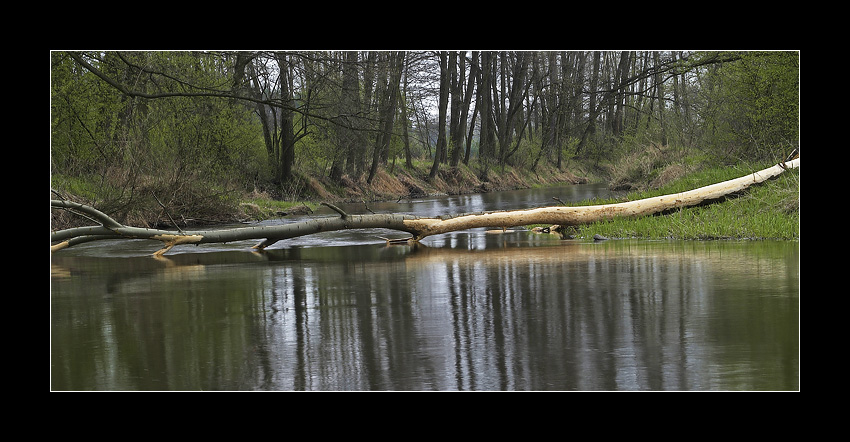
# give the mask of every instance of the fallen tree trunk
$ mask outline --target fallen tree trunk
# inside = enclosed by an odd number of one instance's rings
[[[220,243],[256,239],[264,239],[253,248],[262,249],[280,240],[328,231],[351,229],[385,228],[416,234],[416,230],[407,227],[403,222],[417,218],[413,216],[390,214],[350,215],[331,205],[327,205],[340,213],[341,217],[329,217],[282,225],[199,231],[178,233],[171,231],[123,226],[104,214],[89,206],[63,200],[51,200],[52,207],[69,209],[90,216],[102,225],[68,229],[52,233],[51,238],[51,251],[56,251],[90,241],[122,238],[159,240],[166,246],[153,254],[162,255],[176,245],[188,244]]]
[[[396,214],[351,215],[330,204],[324,204],[338,213],[339,217],[328,217],[281,225],[187,232],[177,232],[124,226],[92,207],[64,200],[51,200],[51,207],[71,210],[89,216],[101,225],[62,230],[51,234],[51,252],[89,241],[122,238],[159,240],[165,245],[153,255],[162,255],[176,245],[189,244],[219,243],[255,239],[263,240],[253,248],[262,249],[281,240],[322,232],[349,229],[368,229],[381,228],[401,231],[411,234],[410,241],[418,241],[428,236],[480,227],[503,228],[536,224],[579,225],[620,217],[635,217],[651,215],[673,209],[697,205],[733,194],[777,176],[788,169],[799,167],[800,161],[798,156],[793,160],[735,179],[684,192],[622,203],[588,206],[553,206],[520,210],[499,211],[438,217],[424,217]]]
[[[674,209],[697,205],[742,191],[749,187],[777,176],[787,169],[799,167],[799,158],[735,179],[684,192],[620,203],[602,205],[565,207],[561,206],[544,207],[534,209],[493,212],[458,216],[448,219],[423,218],[406,222],[408,226],[414,227],[419,239],[426,236],[479,227],[499,227],[503,228],[535,224],[555,224],[563,226],[579,225],[621,217],[637,217],[650,215]]]

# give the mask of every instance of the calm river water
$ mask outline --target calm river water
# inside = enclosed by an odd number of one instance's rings
[[[96,242],[61,251],[51,257],[51,390],[161,390],[415,390],[563,390],[617,391],[628,390],[799,390],[799,242],[761,241],[604,241],[563,240],[522,231],[499,234],[475,230],[426,238],[421,245],[388,246],[377,236],[402,237],[401,232],[363,231],[336,232],[283,241],[260,254],[250,251],[255,241],[219,245],[177,246],[162,259],[149,256],[160,244],[150,241]],[[580,185],[561,188],[421,199],[399,203],[370,204],[370,210],[433,215],[553,204],[552,196],[570,202],[607,194],[603,186]],[[351,204],[349,214],[366,211]]]

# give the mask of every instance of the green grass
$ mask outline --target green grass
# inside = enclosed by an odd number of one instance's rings
[[[767,239],[798,240],[800,236],[799,207],[799,168],[784,173],[774,180],[752,187],[739,196],[708,205],[685,208],[667,214],[630,219],[617,219],[576,227],[576,238],[590,238],[597,234],[612,238],[671,239],[701,240],[714,239]],[[656,190],[630,193],[625,199],[597,200],[585,202],[581,205],[604,204],[645,198],[689,190],[742,176],[753,171],[741,168],[715,167],[689,175]]]

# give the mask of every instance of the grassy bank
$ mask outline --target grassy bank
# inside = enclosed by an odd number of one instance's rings
[[[595,234],[610,238],[673,239],[696,240],[725,239],[765,239],[800,240],[800,222],[799,205],[800,189],[799,168],[785,172],[775,179],[753,187],[740,195],[712,204],[681,209],[671,213],[634,219],[618,219],[581,226],[569,233],[578,238],[592,238]],[[656,186],[645,185],[639,190],[630,191],[625,197],[616,199],[588,201],[581,204],[603,204],[634,200],[685,191],[743,176],[771,165],[749,167],[741,166],[695,166],[692,171],[682,170],[682,166],[676,164],[663,169],[677,169],[654,171],[655,178],[650,181],[660,183]],[[664,180],[658,180],[666,174],[675,177]]]

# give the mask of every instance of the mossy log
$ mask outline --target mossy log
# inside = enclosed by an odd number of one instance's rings
[[[51,200],[51,207],[71,210],[88,216],[101,225],[63,230],[51,233],[51,251],[56,251],[81,243],[97,240],[122,238],[159,240],[165,245],[153,255],[162,255],[176,245],[189,244],[220,243],[256,239],[263,240],[254,249],[262,249],[281,240],[323,232],[350,229],[389,229],[410,233],[409,241],[418,241],[428,236],[476,228],[505,228],[535,224],[548,224],[565,226],[586,224],[618,217],[641,217],[679,208],[697,205],[734,194],[779,175],[788,169],[800,167],[799,155],[789,161],[739,178],[684,192],[620,203],[588,206],[552,206],[529,209],[498,211],[450,216],[425,217],[397,214],[352,215],[331,204],[325,204],[340,215],[280,225],[187,232],[177,232],[124,226],[105,214],[92,207],[64,200]]]

